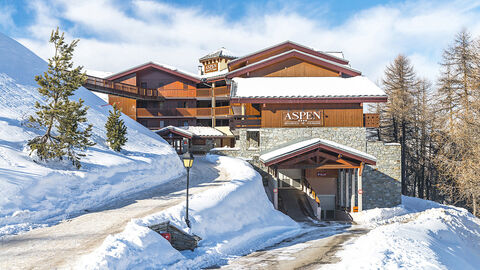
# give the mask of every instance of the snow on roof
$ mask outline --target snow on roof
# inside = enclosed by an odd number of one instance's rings
[[[344,65],[333,61],[328,60],[324,58],[320,57],[307,53],[294,49],[278,54],[272,56],[264,59],[260,61],[256,62],[253,63],[237,69],[231,72],[237,72],[246,69],[250,68],[253,66],[258,65],[276,58],[282,57],[284,55],[295,52],[321,61],[325,62],[332,65],[340,67],[346,69],[355,73],[361,74],[362,73],[358,70],[352,68],[348,65]]]
[[[200,126],[186,126],[182,127],[179,127],[179,128],[189,132],[197,136],[204,137],[211,137],[224,136],[226,135],[222,132],[212,127]]]
[[[369,154],[345,145],[340,144],[332,141],[316,138],[304,140],[306,139],[295,140],[286,144],[284,144],[270,150],[268,150],[262,153],[259,158],[264,163],[266,163],[298,151],[318,144],[328,146],[350,154],[357,156],[376,162],[376,157]]]
[[[199,61],[220,57],[226,58],[233,59],[237,58],[233,53],[223,47],[221,47],[221,48],[204,56],[199,59]]]
[[[169,126],[163,128],[156,131],[154,132],[157,133],[162,133],[168,131],[173,131],[186,135],[188,137],[193,137],[194,134],[191,132],[187,130],[177,127],[169,125]]]
[[[230,62],[236,62],[248,57],[256,54],[282,45],[288,43],[301,47],[314,51],[316,51],[317,50],[314,49],[303,45],[292,41],[287,40],[285,41],[280,43],[263,49],[253,52],[235,59]],[[335,55],[332,55],[329,53],[321,51],[317,51],[318,52],[321,53],[325,53],[330,55],[331,56],[340,60],[347,61],[347,60],[342,57],[339,57]]]
[[[110,76],[114,73],[110,72],[100,71],[94,70],[90,70],[86,69],[85,71],[87,75],[99,78],[105,78]]]
[[[172,70],[172,71],[180,73],[194,78],[198,80],[202,80],[201,79],[197,74],[182,70],[170,65],[160,63],[152,61],[150,61],[145,63],[132,67],[119,72],[117,72],[108,76],[107,78],[110,78],[115,76],[129,71],[132,70],[151,64],[155,65],[168,69]]]
[[[232,89],[232,97],[253,98],[267,97],[272,98],[305,97],[386,97],[385,92],[367,78],[362,76],[349,77],[351,78],[333,77],[269,77],[247,78],[233,78]]]
[[[319,51],[320,53],[324,53],[334,57],[337,58],[341,59],[345,59],[344,55],[342,51]]]
[[[211,72],[206,73],[201,75],[202,78],[211,78],[219,76],[219,77],[228,73],[229,73],[228,68],[226,68],[224,69],[219,71]]]

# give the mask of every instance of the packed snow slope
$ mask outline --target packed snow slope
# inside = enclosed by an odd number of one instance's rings
[[[354,214],[354,219],[357,223],[372,228],[368,233],[346,244],[345,249],[336,254],[342,259],[338,264],[326,266],[327,269],[457,269],[461,270],[480,269],[480,220],[464,209],[451,206],[447,206],[430,201],[403,196],[402,205],[392,208],[374,209]]]
[[[41,73],[47,69],[47,63],[12,39],[0,34],[0,236],[30,229],[34,227],[50,225],[71,216],[80,214],[89,209],[103,204],[126,194],[140,191],[178,177],[185,172],[180,160],[172,148],[160,137],[126,116],[122,116],[128,129],[128,141],[121,153],[117,153],[109,149],[105,141],[106,135],[104,125],[111,107],[88,90],[82,87],[77,90],[73,99],[82,98],[88,107],[88,121],[93,125],[92,140],[97,144],[86,151],[86,157],[82,158],[82,169],[76,170],[68,161],[60,162],[35,162],[26,146],[28,140],[43,133],[38,130],[25,127],[27,117],[34,114],[34,105],[35,101],[44,102],[42,97],[38,94],[33,76]]]
[[[161,212],[140,219],[132,220],[121,233],[109,236],[99,248],[79,261],[77,265],[77,269],[198,269],[214,265],[224,264],[232,256],[242,255],[271,245],[288,237],[299,233],[301,227],[287,216],[275,210],[265,194],[261,177],[247,162],[239,159],[210,155],[206,158],[227,170],[230,180],[217,187],[195,195],[190,198],[189,214],[191,222],[191,232],[201,237],[198,248],[193,251],[178,252],[162,237],[147,227],[168,220],[179,228],[189,231],[185,224],[185,202]]]

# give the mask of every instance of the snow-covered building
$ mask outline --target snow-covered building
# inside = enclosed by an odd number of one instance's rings
[[[203,133],[196,126],[210,127],[211,131],[222,129],[224,136],[213,136],[207,149],[214,147],[213,152],[247,159],[262,173],[275,206],[285,210],[286,199],[278,200],[286,190],[296,189],[306,194],[314,210],[317,206],[316,199],[329,216],[341,210],[353,211],[397,205],[401,201],[400,156],[400,146],[367,139],[368,130],[378,128],[379,119],[377,114],[364,113],[364,103],[387,102],[387,95],[357,69],[352,68],[341,52],[322,52],[291,41],[287,41],[240,57],[222,48],[200,58],[199,74],[190,73],[167,65],[151,62],[112,74],[105,78],[89,77],[86,87],[92,90],[109,94],[109,103],[118,103],[125,113],[151,129],[160,130],[163,137],[179,143],[184,139],[194,139],[185,137],[185,132],[176,132],[168,125],[180,127],[192,133]]]

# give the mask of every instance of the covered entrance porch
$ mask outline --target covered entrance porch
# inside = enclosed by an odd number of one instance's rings
[[[262,153],[260,159],[274,179],[273,196],[273,202],[276,209],[291,213],[295,212],[293,204],[298,203],[300,208],[312,207],[310,211],[319,219],[336,219],[336,213],[362,211],[363,205],[362,173],[365,165],[376,165],[376,158],[364,152],[332,141],[315,138],[293,141]],[[296,193],[296,199],[289,199],[285,200],[282,195]],[[305,205],[299,204],[301,200],[305,200]]]

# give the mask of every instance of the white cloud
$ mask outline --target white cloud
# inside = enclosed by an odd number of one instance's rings
[[[83,65],[87,68],[115,72],[151,60],[173,65],[195,73],[199,57],[222,46],[237,54],[242,55],[287,40],[292,40],[320,50],[342,50],[353,66],[375,81],[381,77],[385,66],[400,53],[410,56],[420,74],[433,79],[437,71],[442,49],[448,45],[458,31],[467,26],[475,36],[480,34],[478,3],[474,1],[456,1],[439,3],[435,1],[410,1],[399,4],[383,5],[360,11],[340,24],[332,27],[323,18],[323,12],[318,20],[311,16],[305,17],[291,9],[256,11],[238,21],[231,21],[223,15],[213,15],[196,7],[184,8],[146,0],[135,0],[121,6],[112,0],[82,1],[57,0],[49,2],[38,0],[31,3],[31,8],[37,12],[35,23],[28,28],[29,37],[18,40],[45,59],[52,53],[47,42],[50,30],[66,21],[70,27],[63,27],[69,37],[81,38],[75,59],[77,64]]]

